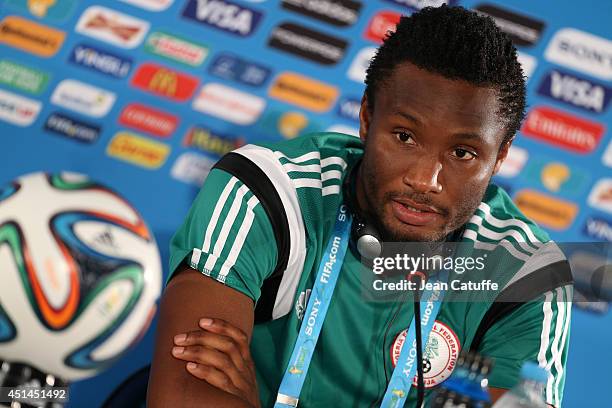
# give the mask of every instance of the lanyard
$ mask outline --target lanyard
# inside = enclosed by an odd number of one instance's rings
[[[319,266],[315,282],[303,318],[299,333],[278,391],[275,408],[297,407],[300,394],[331,299],[346,252],[350,237],[351,217],[344,204],[338,210],[332,236],[330,238]],[[416,369],[416,329],[414,318],[408,330],[406,339],[380,407],[402,407],[411,388]],[[424,292],[421,306],[424,311],[421,321],[423,342],[426,343],[441,305],[445,292],[439,289],[429,289]],[[447,280],[448,271],[440,271],[432,282],[436,288],[435,283]]]
[[[395,368],[386,390],[381,406],[383,408],[390,408],[403,407],[412,385],[412,380],[417,369],[417,364],[423,363],[416,361],[416,326],[414,318],[408,330],[407,335]],[[426,344],[440,309],[445,292],[438,283],[447,281],[449,271],[443,270],[436,274],[430,282],[432,283],[431,288],[424,291],[420,304],[423,311],[421,318],[422,335],[422,344]]]
[[[315,281],[302,322],[297,340],[280,386],[274,408],[291,407],[296,407],[299,397],[311,360],[331,299],[346,252],[352,219],[345,205],[341,205],[338,210],[332,235],[328,242],[325,252],[321,260]]]

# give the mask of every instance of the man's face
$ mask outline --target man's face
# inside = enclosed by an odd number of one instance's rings
[[[360,167],[357,194],[358,202],[368,218],[379,230],[384,240],[403,241],[437,241],[463,225],[471,216],[481,201],[491,177],[498,169],[506,155],[509,144],[500,147],[505,132],[497,112],[499,107],[495,89],[475,86],[462,81],[449,80],[440,75],[423,70],[409,63],[401,63],[394,69],[393,73],[377,91],[374,108],[369,111],[365,97],[362,102],[360,117],[360,138],[365,142],[365,153]]]

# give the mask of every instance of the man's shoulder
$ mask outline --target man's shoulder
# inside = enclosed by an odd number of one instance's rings
[[[341,157],[346,161],[350,161],[360,157],[363,152],[363,144],[359,138],[351,135],[334,132],[314,132],[291,139],[273,142],[259,143],[254,143],[254,145],[271,150],[276,153],[277,157],[283,157],[296,161],[306,161],[316,159],[323,159],[329,157]]]
[[[300,211],[305,216],[306,228],[310,229],[310,221],[327,219],[328,212],[333,217],[341,196],[342,184],[346,175],[359,160],[363,153],[363,145],[360,139],[354,136],[331,132],[321,132],[309,134],[289,140],[273,143],[260,143],[246,145],[234,151],[248,159],[255,166],[263,171],[262,179],[269,180],[278,193],[289,216],[298,215]],[[259,180],[258,183],[266,180]]]
[[[548,234],[519,210],[505,191],[498,186],[490,185],[481,203],[468,223],[463,236],[465,240],[474,242],[474,248],[493,252],[496,256],[488,258],[487,262],[496,266],[494,269],[500,282],[502,291],[497,299],[512,302],[529,300],[562,286],[571,284],[572,280],[570,268],[564,253],[556,243],[550,239]]]
[[[505,190],[495,184],[491,183],[488,187],[482,201],[471,218],[467,223],[466,227],[477,232],[478,236],[489,241],[499,241],[506,240],[531,243],[546,243],[550,241],[550,237],[547,232],[540,227],[532,220],[522,213]]]

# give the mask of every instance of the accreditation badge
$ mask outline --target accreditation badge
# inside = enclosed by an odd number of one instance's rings
[[[450,377],[454,369],[461,347],[458,337],[448,325],[436,320],[430,333],[423,355],[423,364],[424,382],[425,388],[431,388],[437,386]],[[394,368],[398,360],[407,335],[407,329],[403,329],[396,337],[390,349],[391,360]],[[413,385],[417,386],[416,374],[413,380]]]

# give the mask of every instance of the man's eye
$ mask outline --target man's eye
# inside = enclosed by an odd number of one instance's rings
[[[406,132],[395,132],[396,138],[401,142],[407,144],[413,144],[414,142],[413,138],[411,134]]]
[[[459,159],[464,160],[470,160],[476,157],[477,156],[473,153],[467,150],[463,149],[455,149],[453,153],[453,155]]]

